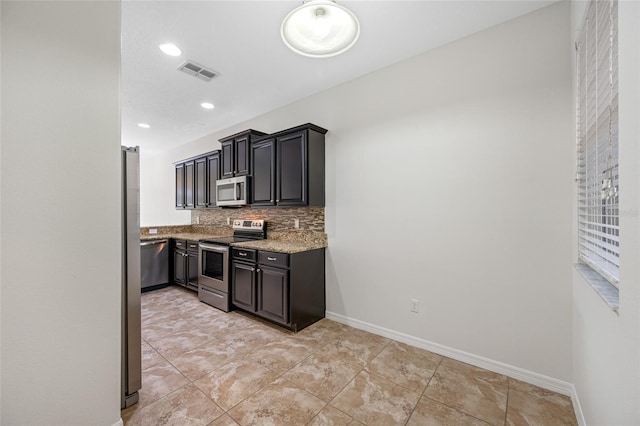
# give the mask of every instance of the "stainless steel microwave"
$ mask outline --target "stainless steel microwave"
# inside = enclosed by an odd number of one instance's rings
[[[250,178],[247,176],[241,176],[226,179],[216,180],[216,186],[217,206],[242,206],[248,204],[250,195],[249,186]]]

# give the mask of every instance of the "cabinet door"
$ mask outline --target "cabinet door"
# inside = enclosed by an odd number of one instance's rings
[[[249,136],[245,136],[234,139],[235,162],[234,163],[234,176],[244,176],[249,174],[250,170],[250,149]]]
[[[240,308],[251,312],[255,312],[255,269],[254,265],[246,264],[237,262],[233,262],[232,267],[232,303],[236,306]]]
[[[307,190],[307,148],[306,133],[303,131],[283,136],[277,138],[277,180],[276,201],[278,205],[308,205]]]
[[[207,207],[207,158],[201,158],[195,160],[195,208],[203,208]]]
[[[185,269],[186,264],[185,259],[184,252],[175,250],[173,252],[173,282],[176,284],[185,285],[185,279],[186,267]]]
[[[185,171],[184,164],[179,164],[175,166],[175,184],[176,208],[183,209],[185,204]]]
[[[220,155],[218,151],[217,153],[209,155],[207,158],[208,168],[208,195],[207,199],[208,207],[216,207],[216,182],[220,177]]]
[[[195,161],[190,161],[185,163],[185,208],[191,209],[195,207]]]
[[[285,269],[281,269],[259,266],[258,270],[257,291],[257,309],[256,313],[266,318],[285,324],[289,323],[289,271]]]
[[[234,176],[234,145],[233,140],[221,142],[221,178],[229,178]]]
[[[253,144],[251,148],[252,158],[252,205],[256,206],[271,205],[275,205],[275,172],[276,168],[275,139],[269,139]]]
[[[187,262],[187,275],[186,273],[187,280],[187,284],[189,288],[196,290],[198,289],[198,267],[199,269],[198,260],[198,254],[188,253],[186,258]]]

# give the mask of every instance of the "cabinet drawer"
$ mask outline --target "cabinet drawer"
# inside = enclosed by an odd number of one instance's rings
[[[275,252],[259,251],[258,254],[258,263],[261,264],[289,268],[289,254]]]
[[[186,250],[187,246],[187,241],[185,240],[176,240],[178,239],[174,240],[175,248],[177,249]]]
[[[256,250],[250,249],[237,248],[233,248],[232,251],[232,257],[235,259],[250,261],[251,261],[255,262],[256,258]]]

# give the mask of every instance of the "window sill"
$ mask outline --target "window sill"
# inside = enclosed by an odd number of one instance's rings
[[[576,269],[612,310],[617,313],[619,308],[619,290],[586,264],[582,263],[574,264]]]

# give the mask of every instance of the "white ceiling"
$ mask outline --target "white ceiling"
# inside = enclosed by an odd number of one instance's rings
[[[280,39],[280,23],[288,12],[303,2],[299,1],[236,1],[123,1],[122,6],[122,143],[129,146],[140,145],[145,153],[157,153],[249,119],[320,91],[329,88],[547,5],[556,0],[445,1],[338,1],[357,15],[361,26],[360,38],[351,50],[333,58],[315,59],[298,55],[289,50]],[[175,70],[188,58],[221,74],[209,83]],[[171,41],[183,50],[182,57],[170,57],[159,51],[158,44]],[[215,104],[215,110],[207,111],[199,106],[204,100]],[[139,121],[151,124],[151,129],[138,128]]]

